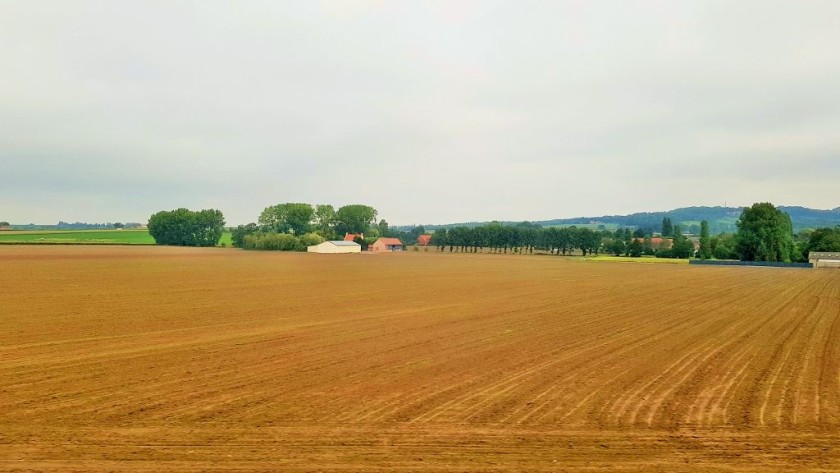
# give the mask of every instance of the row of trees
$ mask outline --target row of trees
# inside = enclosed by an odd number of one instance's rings
[[[449,251],[478,252],[486,248],[493,252],[533,253],[534,250],[541,250],[560,255],[570,254],[577,248],[584,254],[597,254],[601,250],[603,233],[584,228],[569,227],[561,228],[546,228],[526,222],[515,226],[494,222],[489,224],[475,227],[454,227],[447,229],[438,229],[432,235],[431,244],[443,252],[448,247]]]
[[[672,223],[667,216],[662,223],[662,237],[669,237],[657,245],[653,244],[652,232],[648,229],[621,228],[613,232],[572,227],[560,228],[544,228],[533,224],[505,225],[497,223],[473,227],[458,227],[436,230],[431,242],[442,251],[447,247],[452,251],[476,252],[488,247],[492,252],[532,252],[536,249],[559,255],[569,254],[577,248],[584,255],[604,252],[621,256],[654,255],[658,257],[685,258],[696,256],[702,259],[737,259],[748,261],[791,262],[806,260],[809,251],[840,251],[840,227],[833,229],[826,228],[812,231],[796,242],[790,216],[768,203],[757,203],[743,211],[737,223],[738,233],[710,236],[708,221],[702,221],[700,225],[699,248],[695,252],[695,242],[684,235],[680,226]]]

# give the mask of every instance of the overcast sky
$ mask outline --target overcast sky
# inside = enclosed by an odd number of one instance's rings
[[[74,1],[0,0],[0,220],[22,223],[145,221],[152,212],[180,207],[221,209],[230,225],[254,221],[264,207],[282,202],[370,204],[392,224],[439,223],[481,220],[530,220],[663,210],[690,205],[748,205],[758,201],[823,208],[840,207],[840,1],[464,1]]]

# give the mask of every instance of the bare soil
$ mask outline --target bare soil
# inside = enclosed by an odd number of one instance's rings
[[[417,253],[377,255],[322,255],[147,247],[0,247],[0,471],[617,471],[840,471],[840,271],[580,262],[547,256]]]

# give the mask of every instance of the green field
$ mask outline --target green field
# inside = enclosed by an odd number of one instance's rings
[[[592,257],[586,257],[585,261],[599,261],[622,262],[642,263],[659,264],[688,264],[690,260],[686,259],[658,258],[650,256],[636,257],[619,257],[608,255],[599,255]]]
[[[122,245],[152,245],[156,243],[147,230],[71,230],[69,231],[12,231],[0,232],[0,244],[99,244]],[[231,236],[230,232],[224,232],[219,245],[231,246]]]

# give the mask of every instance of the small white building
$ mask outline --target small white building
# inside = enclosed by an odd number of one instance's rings
[[[307,248],[307,252],[316,253],[336,254],[339,253],[361,253],[361,245],[352,241],[326,241],[317,245],[309,246]]]
[[[840,252],[810,252],[808,258],[810,263],[812,263],[814,268],[840,268]]]

